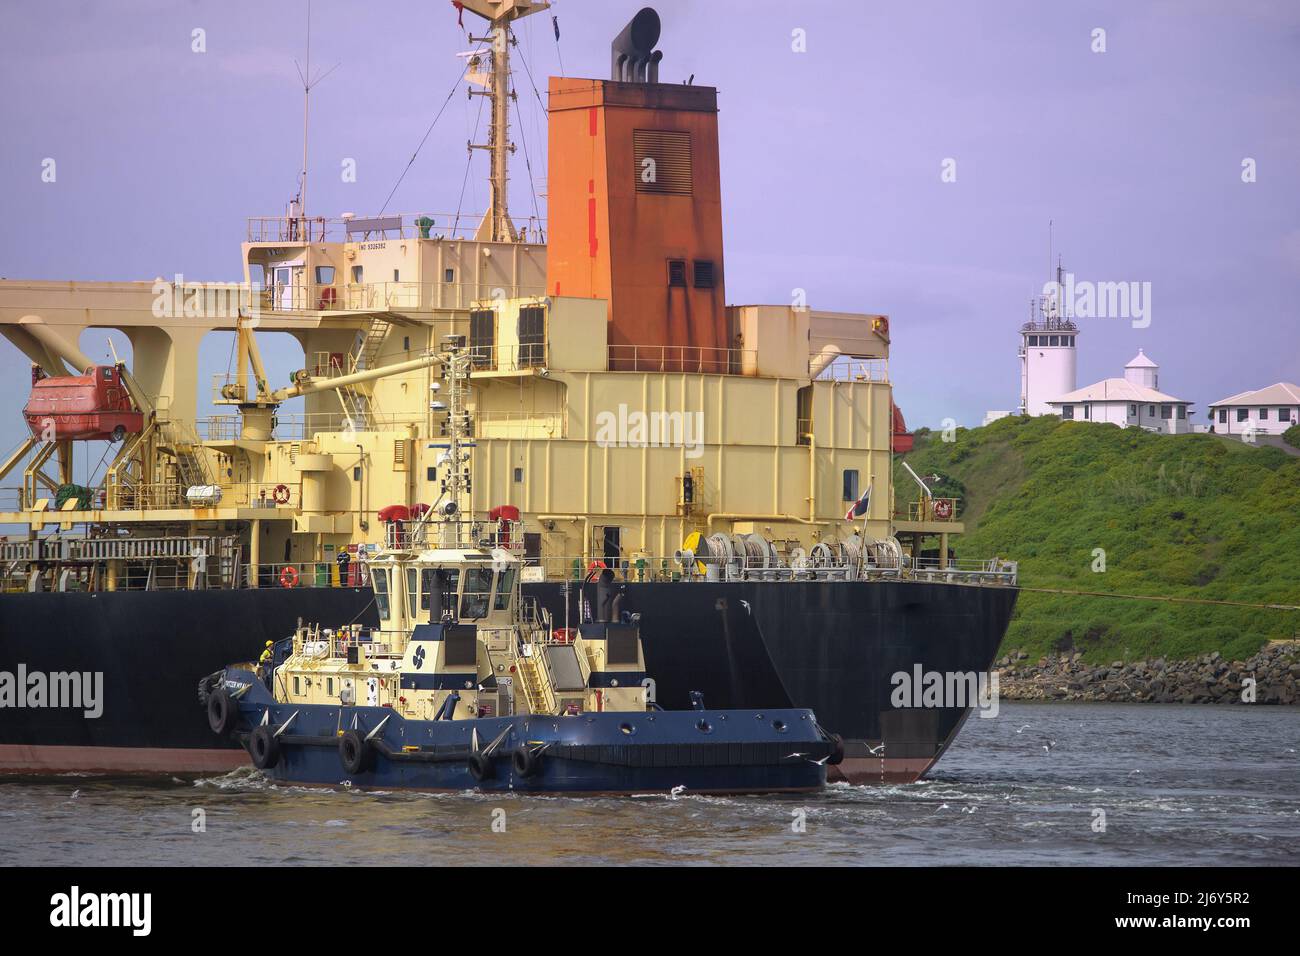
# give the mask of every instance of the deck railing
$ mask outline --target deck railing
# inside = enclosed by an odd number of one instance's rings
[[[610,371],[642,371],[668,373],[692,373],[742,375],[757,375],[756,350],[670,345],[613,344],[608,346],[608,367]]]

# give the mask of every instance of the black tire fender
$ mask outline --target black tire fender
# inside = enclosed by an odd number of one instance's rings
[[[495,769],[492,758],[479,752],[469,754],[467,761],[468,769],[472,777],[479,782],[493,778]]]
[[[356,775],[369,769],[373,756],[372,748],[359,731],[355,730],[347,730],[339,737],[339,753],[341,762],[345,771],[351,775]]]
[[[279,742],[271,728],[266,725],[259,725],[253,730],[248,739],[247,746],[250,756],[255,767],[260,770],[266,770],[278,765],[280,758],[280,749]]]
[[[224,687],[219,687],[208,696],[206,708],[210,728],[216,735],[225,736],[230,734],[235,730],[239,717],[239,713],[237,708]]]
[[[541,758],[526,745],[522,745],[515,749],[512,755],[512,763],[514,771],[518,776],[526,778],[534,776],[540,771]]]
[[[844,742],[842,736],[838,734],[832,733],[829,737],[828,742],[831,748],[827,763],[833,766],[837,766],[842,763],[845,756],[845,751]]]

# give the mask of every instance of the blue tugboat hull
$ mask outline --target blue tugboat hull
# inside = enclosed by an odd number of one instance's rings
[[[602,712],[560,717],[529,715],[449,721],[410,720],[387,708],[275,703],[261,682],[248,671],[229,671],[224,686],[233,693],[246,684],[249,689],[238,696],[238,739],[248,747],[254,729],[264,725],[275,740],[271,761],[263,769],[270,778],[285,783],[377,789],[590,794],[665,793],[681,787],[687,793],[801,792],[819,789],[825,784],[827,758],[835,746],[825,738],[811,711],[805,709],[705,711]],[[349,772],[343,752],[343,737],[352,731],[352,744],[364,740],[358,769]]]

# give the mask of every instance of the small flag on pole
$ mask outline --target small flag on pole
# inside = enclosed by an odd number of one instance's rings
[[[864,492],[851,506],[845,516],[845,520],[853,520],[866,514],[869,509],[872,487],[869,483]]]

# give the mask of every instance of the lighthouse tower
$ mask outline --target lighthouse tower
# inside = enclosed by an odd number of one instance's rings
[[[1054,411],[1047,403],[1075,390],[1077,377],[1077,344],[1078,328],[1068,313],[1068,305],[1062,301],[1063,269],[1058,263],[1055,289],[1044,293],[1031,302],[1030,320],[1022,326],[1019,353],[1021,372],[1020,414],[1035,415],[1050,414]]]

